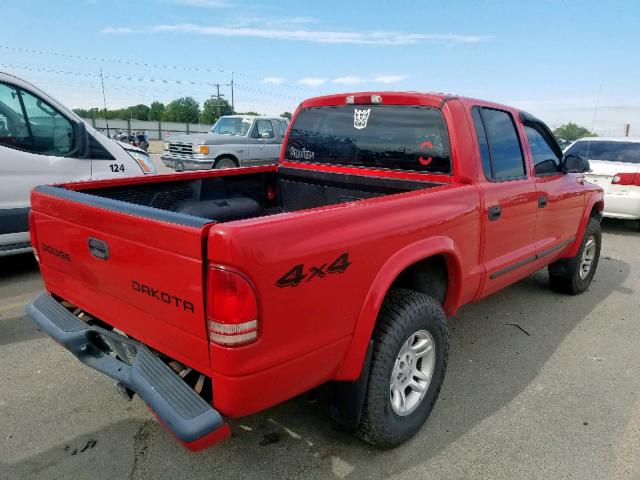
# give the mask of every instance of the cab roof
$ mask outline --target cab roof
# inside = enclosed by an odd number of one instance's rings
[[[478,99],[460,96],[454,94],[433,92],[422,92],[408,91],[404,92],[394,91],[365,91],[363,92],[349,92],[310,98],[303,101],[300,105],[301,108],[317,107],[322,106],[336,106],[346,104],[346,97],[352,96],[357,97],[365,97],[375,95],[382,97],[382,105],[420,105],[441,108],[447,100],[455,99],[469,106],[476,105],[491,107],[518,112],[524,112],[521,110],[510,106]]]

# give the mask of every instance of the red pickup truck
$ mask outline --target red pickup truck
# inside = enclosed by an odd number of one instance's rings
[[[385,447],[397,445],[417,432],[431,412],[446,373],[448,345],[447,319],[460,309],[548,265],[551,288],[574,295],[587,289],[595,273],[600,251],[603,192],[582,178],[589,162],[579,157],[564,157],[549,128],[526,112],[488,102],[440,94],[371,92],[327,96],[303,101],[293,117],[278,165],[161,175],[36,187],[31,196],[31,238],[48,292],[33,301],[26,310],[39,326],[86,364],[118,380],[125,390],[138,393],[159,419],[186,447],[196,451],[225,438],[231,432],[223,417],[241,417],[259,411],[330,381],[333,416],[371,443]]]

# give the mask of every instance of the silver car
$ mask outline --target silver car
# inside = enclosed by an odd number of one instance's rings
[[[233,115],[221,117],[207,133],[172,137],[169,141],[164,143],[164,152],[161,158],[165,165],[178,171],[193,170],[230,168],[271,164],[276,163],[279,157],[282,143],[288,124],[288,119],[276,117]]]

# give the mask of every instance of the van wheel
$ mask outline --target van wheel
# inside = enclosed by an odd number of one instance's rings
[[[581,245],[576,255],[569,259],[563,259],[553,263],[548,267],[551,288],[556,291],[563,293],[575,295],[584,292],[589,286],[595,274],[597,268],[600,255],[602,236],[600,223],[597,219],[591,218],[587,224]]]
[[[446,371],[448,352],[448,331],[446,318],[440,304],[429,295],[405,289],[395,289],[390,291],[382,306],[373,336],[374,344],[365,404],[358,432],[363,440],[383,448],[390,448],[401,444],[419,431],[429,415],[439,394]]]
[[[234,160],[232,158],[228,157],[221,157],[215,161],[214,168],[215,169],[222,169],[235,168],[238,166]]]

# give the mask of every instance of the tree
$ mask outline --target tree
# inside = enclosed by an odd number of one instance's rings
[[[150,109],[147,105],[139,104],[134,106],[126,108],[129,116],[126,118],[140,120],[147,121]]]
[[[166,108],[163,120],[168,121],[186,123],[198,123],[200,110],[199,105],[193,97],[182,97],[169,103]]]
[[[151,102],[151,104],[148,115],[148,119],[151,120],[161,121],[163,117],[166,108],[164,104],[158,101]]]
[[[201,122],[207,124],[214,124],[220,116],[229,115],[233,114],[233,109],[227,100],[222,98],[218,100],[215,96],[203,102]]]
[[[280,115],[280,116],[287,119],[291,120],[292,116],[292,113],[290,112],[285,112]]]
[[[237,112],[238,115],[254,116],[258,116],[262,115],[258,113],[253,111],[250,111],[246,112]]]
[[[598,135],[583,127],[579,126],[573,122],[569,122],[557,128],[553,132],[557,138],[561,138],[568,141],[573,141],[583,137],[594,137]]]

